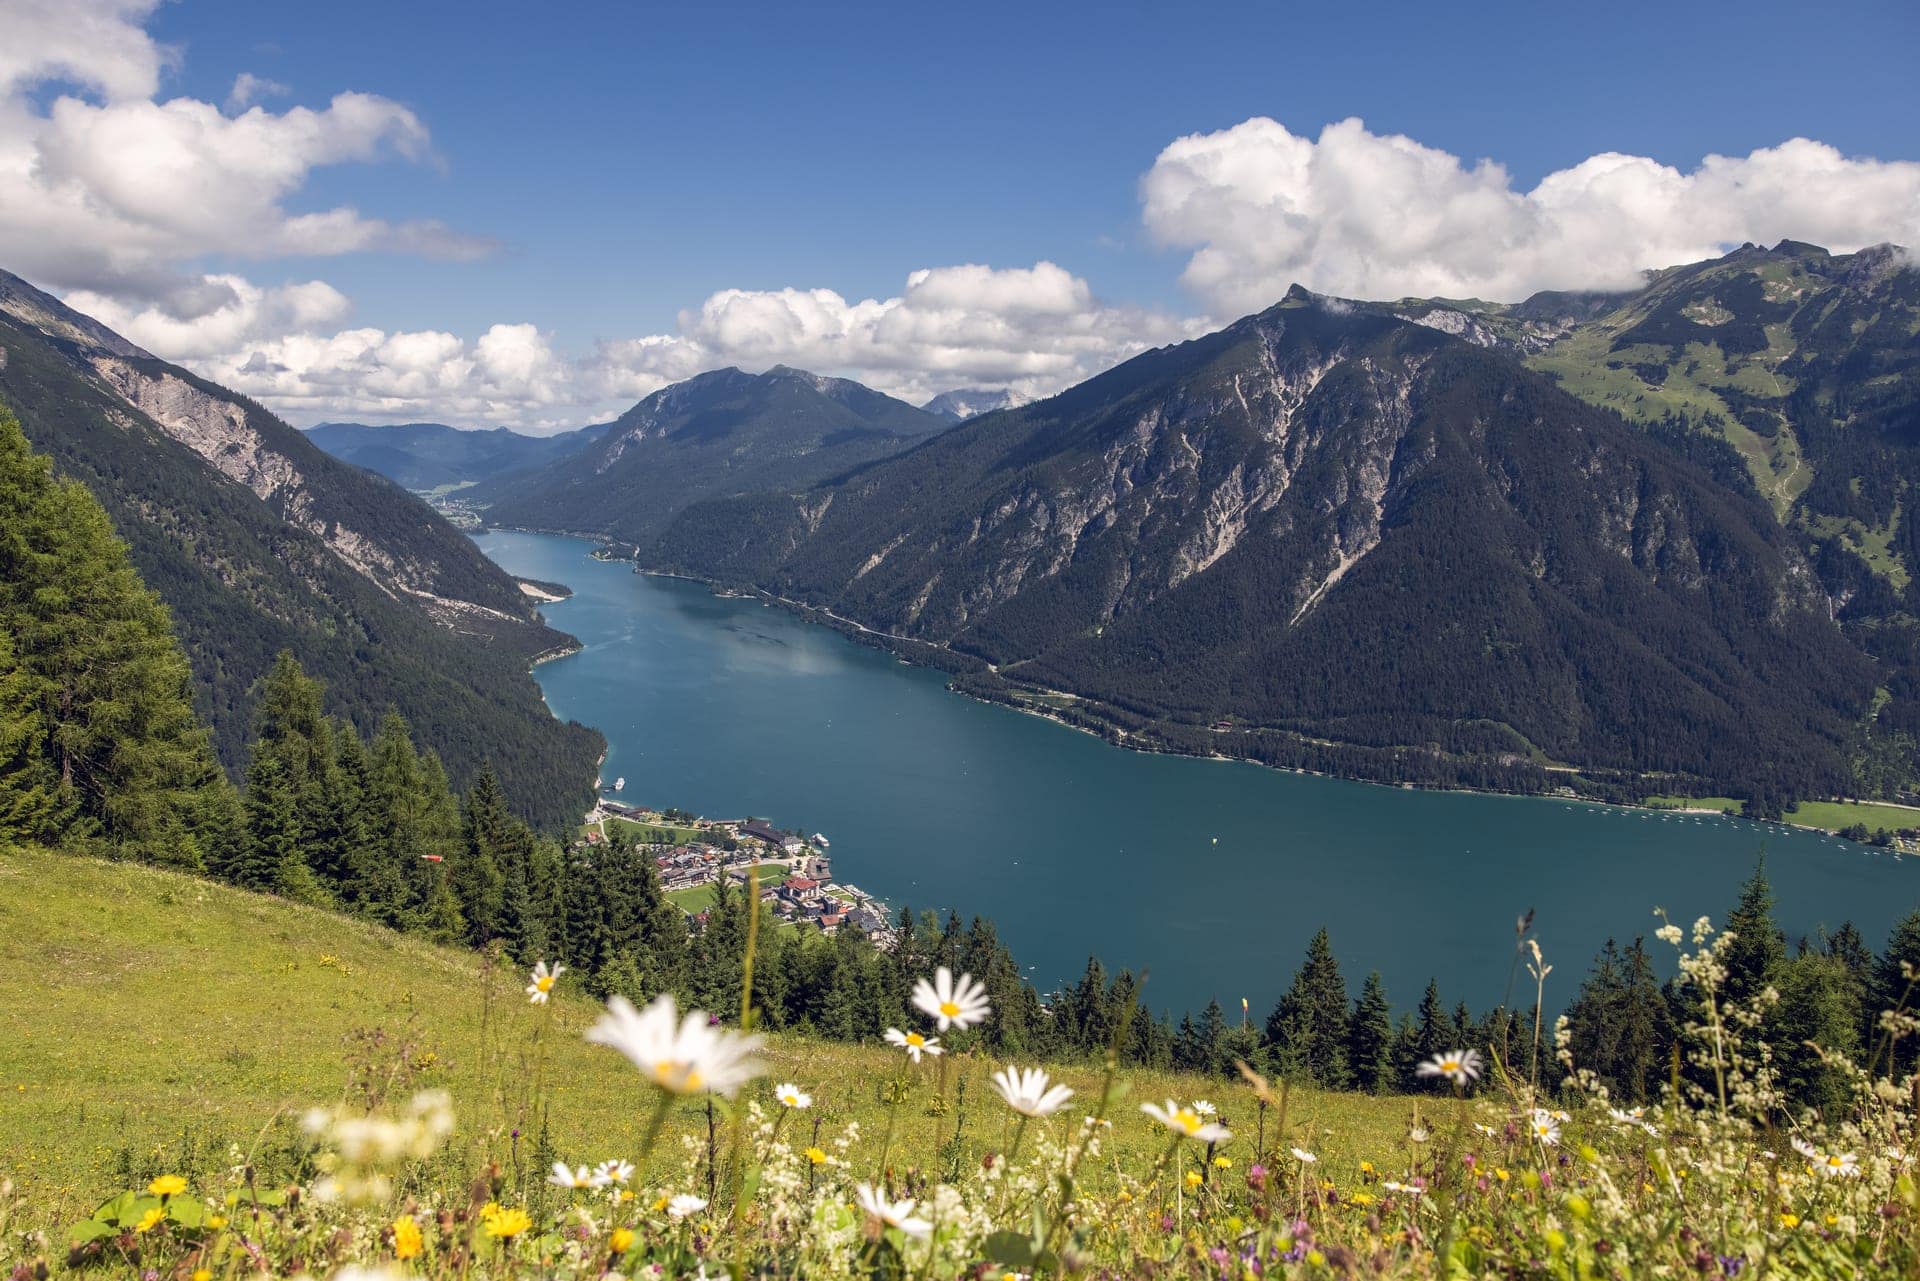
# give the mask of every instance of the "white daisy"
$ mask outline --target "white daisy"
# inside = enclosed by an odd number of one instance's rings
[[[913,1199],[891,1202],[883,1192],[869,1184],[861,1183],[855,1187],[856,1201],[868,1215],[911,1236],[924,1237],[931,1235],[932,1226],[928,1221],[911,1215],[916,1203]]]
[[[1317,1163],[1317,1156],[1311,1152],[1297,1147],[1292,1147],[1290,1151],[1296,1160],[1306,1164]]]
[[[903,1033],[897,1029],[889,1027],[885,1030],[884,1037],[889,1043],[906,1050],[911,1060],[916,1063],[920,1061],[923,1054],[937,1056],[944,1052],[940,1045],[937,1037],[929,1038],[916,1031]]]
[[[1445,1077],[1458,1086],[1464,1086],[1478,1079],[1483,1067],[1482,1058],[1475,1049],[1459,1049],[1437,1054],[1430,1059],[1419,1064],[1415,1071],[1421,1078]]]
[[[754,1056],[763,1038],[713,1026],[705,1012],[689,1011],[682,1020],[670,995],[661,994],[642,1012],[617,994],[609,999],[606,1014],[586,1033],[586,1039],[618,1050],[663,1090],[676,1094],[708,1092],[731,1098],[742,1085],[761,1074],[762,1066]]]
[[[1560,1137],[1560,1125],[1552,1112],[1537,1108],[1532,1111],[1529,1124],[1530,1135],[1545,1145],[1556,1145]]]
[[[936,1021],[937,1030],[943,1033],[952,1028],[965,1029],[986,1021],[992,1011],[984,986],[967,974],[962,974],[957,981],[947,967],[941,966],[936,971],[932,983],[924,979],[918,980],[912,994],[913,1005]]]
[[[1075,1093],[1072,1089],[1062,1084],[1050,1084],[1048,1072],[1038,1068],[1023,1070],[1010,1066],[992,1075],[991,1082],[1010,1108],[1021,1115],[1036,1118],[1047,1117],[1060,1110]]]
[[[1385,1190],[1396,1193],[1417,1196],[1423,1194],[1423,1189],[1417,1186],[1405,1184],[1392,1180],[1384,1180],[1381,1185]]]
[[[635,1168],[630,1162],[614,1159],[601,1162],[595,1169],[593,1173],[594,1186],[603,1187],[613,1185],[624,1185],[633,1175]]]
[[[530,976],[530,982],[526,989],[531,1004],[546,1004],[559,976],[564,972],[566,967],[557,963],[550,965],[544,960],[536,964]]]
[[[705,1209],[709,1203],[704,1199],[691,1194],[680,1194],[673,1197],[668,1203],[666,1209],[669,1216],[676,1220],[682,1220]]]
[[[1231,1138],[1230,1131],[1218,1124],[1205,1121],[1196,1107],[1181,1107],[1169,1098],[1163,1107],[1150,1103],[1141,1105],[1141,1111],[1177,1135],[1210,1144],[1224,1143]]]
[[[1204,1117],[1211,1117],[1217,1114],[1217,1108],[1209,1101],[1202,1099],[1193,1102],[1192,1107],[1193,1111]]]
[[[797,1086],[791,1083],[785,1083],[775,1088],[775,1096],[778,1102],[787,1109],[800,1110],[810,1107],[812,1100],[810,1095],[801,1091]]]
[[[585,1166],[570,1168],[565,1162],[556,1161],[547,1182],[558,1187],[576,1189],[595,1186],[593,1173]]]
[[[1793,1148],[1804,1157],[1825,1177],[1856,1177],[1860,1174],[1857,1153],[1822,1153],[1804,1140],[1793,1139]]]

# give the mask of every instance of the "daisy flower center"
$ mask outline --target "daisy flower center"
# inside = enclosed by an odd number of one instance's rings
[[[550,992],[554,986],[555,980],[553,976],[543,976],[536,979],[536,985],[539,991],[543,993]]]
[[[926,1043],[926,1038],[917,1032],[909,1032],[906,1038],[907,1044],[914,1047],[923,1047]]]
[[[952,1000],[940,1002],[939,1008],[941,1015],[950,1018],[958,1017],[961,1012],[959,1005]]]
[[[1198,1129],[1201,1123],[1199,1116],[1192,1109],[1182,1109],[1175,1113],[1173,1120],[1180,1129],[1190,1135]]]

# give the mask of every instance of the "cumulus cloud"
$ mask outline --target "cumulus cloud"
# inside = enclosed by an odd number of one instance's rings
[[[250,72],[242,72],[236,79],[225,103],[230,113],[239,113],[264,97],[283,96],[290,92],[288,87],[276,81],[255,75]]]
[[[320,109],[296,106],[278,114],[247,104],[276,85],[245,74],[235,83],[233,115],[199,99],[159,97],[163,75],[176,58],[143,30],[151,0],[0,0],[8,38],[0,46],[0,263],[56,289],[79,289],[158,302],[205,289],[191,263],[213,254],[269,259],[285,255],[327,255],[380,249],[461,257],[487,252],[488,243],[433,222],[390,222],[346,206],[300,211],[289,205],[318,167],[396,157],[417,162],[431,157],[429,130],[407,107],[374,94],[340,93]]]
[[[719,291],[681,314],[675,332],[601,342],[582,357],[568,358],[531,324],[497,324],[472,343],[440,331],[392,333],[367,327],[317,334],[312,317],[335,305],[321,282],[275,291],[226,278],[235,300],[179,327],[158,310],[95,312],[106,322],[159,354],[172,356],[194,343],[194,368],[303,422],[344,416],[387,422],[431,418],[472,426],[501,424],[535,430],[572,426],[612,415],[662,386],[728,364],[758,371],[779,363],[852,378],[916,403],[961,385],[1010,386],[1029,395],[1047,395],[1151,346],[1191,336],[1196,325],[1158,312],[1102,304],[1085,281],[1049,262],[1028,268],[997,269],[967,264],[915,271],[898,297],[850,301],[832,290]],[[210,336],[239,335],[224,346]]]
[[[1264,116],[1221,131],[1178,138],[1163,150],[1141,182],[1144,224],[1160,244],[1192,250],[1182,280],[1224,314],[1270,306],[1295,281],[1322,292],[1374,298],[1432,294],[1514,300],[1541,289],[1621,289],[1633,287],[1643,270],[1707,258],[1745,241],[1808,240],[1842,252],[1882,241],[1920,242],[1920,163],[1849,157],[1823,143],[1798,138],[1742,156],[1710,155],[1689,172],[1639,156],[1606,152],[1549,175],[1529,191],[1516,190],[1510,172],[1491,159],[1471,163],[1403,136],[1373,134],[1357,118],[1330,124],[1314,139],[1296,135]]]

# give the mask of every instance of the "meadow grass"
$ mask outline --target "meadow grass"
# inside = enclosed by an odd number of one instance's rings
[[[530,1038],[548,1012],[528,1007],[519,969],[485,971],[481,958],[324,911],[162,870],[37,850],[0,851],[0,967],[10,978],[0,993],[0,1169],[25,1197],[24,1219],[49,1231],[85,1217],[111,1190],[169,1172],[201,1180],[229,1166],[228,1145],[259,1154],[288,1143],[304,1110],[344,1099],[356,1059],[401,1052],[426,1065],[413,1084],[450,1091],[463,1136],[524,1121],[515,1110],[518,1082],[531,1068]],[[544,1072],[555,1156],[579,1163],[634,1153],[643,1128],[649,1092],[621,1058],[581,1039],[600,1007],[564,985],[552,1003]],[[761,1092],[790,1079],[812,1094],[823,1132],[857,1121],[866,1140],[858,1159],[872,1159],[887,1121],[879,1083],[901,1063],[895,1050],[778,1035],[770,1040]],[[1333,1170],[1384,1159],[1401,1145],[1416,1100],[1295,1090],[1289,1107],[1288,1140],[1321,1148]],[[1251,1137],[1256,1117],[1245,1085],[1170,1073],[1128,1072],[1129,1101],[1209,1097]],[[957,1054],[948,1068],[951,1085],[967,1081],[969,1159],[1005,1141],[1004,1112],[986,1085],[995,1061]],[[953,1119],[927,1116],[930,1084],[897,1111],[896,1149],[929,1152],[952,1131]],[[1161,1140],[1137,1116],[1117,1126],[1107,1152],[1122,1163],[1157,1159]],[[705,1109],[684,1101],[669,1116],[665,1137],[706,1134]],[[1097,1068],[1065,1066],[1055,1074],[1089,1098],[1099,1090]],[[351,1038],[379,1031],[381,1050],[356,1051]]]
[[[1883,803],[1838,801],[1809,801],[1798,803],[1785,812],[1785,821],[1792,824],[1834,832],[1861,822],[1871,831],[1884,828],[1890,831],[1920,827],[1920,808]],[[1646,803],[1655,808],[1741,811],[1742,801],[1728,797],[1652,796]]]

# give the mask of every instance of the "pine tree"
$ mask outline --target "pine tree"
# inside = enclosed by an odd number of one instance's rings
[[[1897,1038],[1879,1026],[1884,1013],[1899,1011],[1911,1014],[1916,1006],[1916,995],[1920,989],[1920,909],[1916,909],[1894,926],[1885,949],[1874,965],[1863,1020],[1866,1043],[1874,1060],[1867,1066],[1884,1071],[1893,1079],[1900,1079],[1920,1066],[1920,1037]]]
[[[1383,979],[1378,971],[1372,971],[1366,978],[1349,1020],[1346,1041],[1346,1057],[1355,1087],[1378,1094],[1392,1087],[1395,1077],[1392,1055],[1394,1031]]]
[[[1453,1042],[1454,1028],[1442,1002],[1436,981],[1431,978],[1414,1015],[1411,1039],[1402,1038],[1400,1068],[1402,1088],[1417,1089],[1422,1083],[1417,1075],[1417,1065],[1439,1054],[1458,1048]]]
[[[1331,950],[1328,932],[1322,927],[1310,942],[1307,958],[1267,1021],[1265,1038],[1276,1064],[1283,1073],[1298,1074],[1329,1089],[1345,1088],[1349,1079],[1346,1046],[1350,1018],[1345,984]]]
[[[512,820],[492,768],[484,766],[465,799],[461,844],[448,877],[467,927],[469,941],[478,946],[502,935],[505,921],[505,884],[500,859],[510,844]]]
[[[101,842],[113,852],[198,866],[202,835],[193,825],[208,813],[204,794],[219,779],[208,741],[192,707],[189,666],[171,630],[169,612],[140,581],[101,507],[80,483],[54,480],[50,462],[33,454],[14,417],[0,410],[0,630],[11,639],[16,733],[22,701],[33,704],[38,715],[29,721],[39,741],[29,750],[49,771],[65,843]]]
[[[1782,1085],[1795,1103],[1820,1110],[1830,1117],[1837,1115],[1849,1097],[1849,1081],[1842,1070],[1823,1061],[1821,1050],[1858,1060],[1861,1016],[1856,985],[1843,959],[1817,951],[1808,951],[1784,964],[1776,974],[1780,1000],[1771,1020],[1770,1036]]]
[[[1764,853],[1748,881],[1744,884],[1738,902],[1727,918],[1726,930],[1734,936],[1721,956],[1727,973],[1720,991],[1722,1008],[1747,1004],[1769,985],[1775,983],[1786,960],[1784,938],[1772,919],[1773,894],[1765,873]]]
[[[49,760],[43,750],[45,739],[33,675],[16,661],[12,638],[0,629],[0,849],[10,841],[46,843],[56,840],[66,814],[57,799],[57,785]]]

